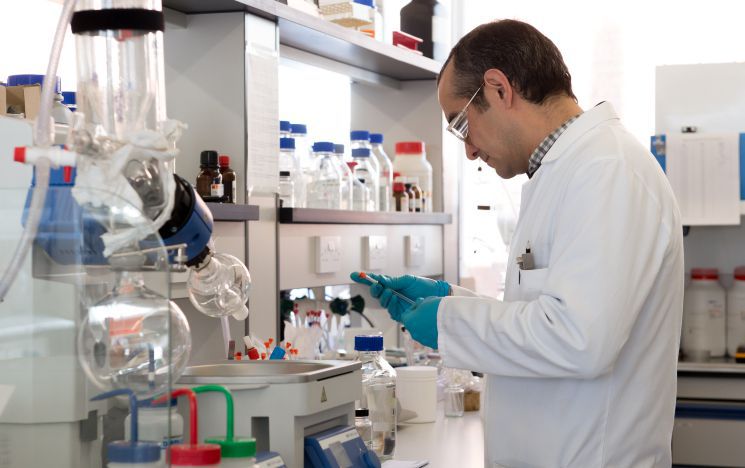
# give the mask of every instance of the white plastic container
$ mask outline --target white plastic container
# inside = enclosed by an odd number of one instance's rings
[[[681,347],[688,360],[704,360],[710,357],[719,357],[724,356],[726,348],[725,303],[726,297],[724,288],[718,282],[719,277],[717,269],[693,268],[691,272],[691,283],[685,292],[681,343]]]
[[[402,408],[402,414],[408,410],[416,413],[416,417],[407,420],[406,422],[417,423],[427,423],[434,422],[436,418],[437,402],[437,368],[429,366],[411,366],[397,368],[397,396]]]
[[[738,346],[745,346],[745,265],[734,269],[734,279],[732,287],[727,292],[726,304],[727,310],[727,318],[726,322],[727,334],[727,351],[730,357],[734,357],[737,350]]]
[[[432,167],[426,159],[425,146],[424,142],[418,141],[411,142],[398,142],[395,146],[395,156],[393,164],[394,172],[398,172],[404,177],[418,177],[419,181],[419,185],[423,192],[424,198],[424,212],[432,212],[433,206],[433,172]]]
[[[170,407],[170,415],[168,405],[152,405],[151,400],[143,400],[138,403],[138,437],[140,441],[146,441],[159,443],[163,452],[171,445],[183,443],[183,417],[177,412],[175,404]],[[125,440],[130,440],[130,414],[125,419]],[[170,419],[171,430],[170,435],[168,429]],[[165,452],[163,454],[162,460],[165,460]]]

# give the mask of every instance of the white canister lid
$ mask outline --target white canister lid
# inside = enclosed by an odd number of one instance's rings
[[[399,380],[405,380],[409,381],[414,380],[436,380],[437,376],[437,368],[430,366],[407,366],[396,368],[397,378]]]

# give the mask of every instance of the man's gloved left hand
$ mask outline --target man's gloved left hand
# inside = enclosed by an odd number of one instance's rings
[[[441,299],[440,297],[429,297],[422,299],[418,299],[415,304],[403,312],[400,320],[411,335],[413,339],[424,345],[434,349],[438,349],[438,340],[437,317],[438,310]]]

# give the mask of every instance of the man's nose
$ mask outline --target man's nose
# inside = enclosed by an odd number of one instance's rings
[[[478,155],[480,151],[477,147],[473,145],[468,142],[465,142],[465,148],[466,154],[468,159],[472,161],[478,159]]]

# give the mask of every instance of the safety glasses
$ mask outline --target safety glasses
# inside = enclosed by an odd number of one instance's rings
[[[448,131],[460,140],[464,142],[468,136],[468,127],[467,110],[469,106],[483,87],[483,83],[482,83],[461,111],[452,119],[447,128]]]

